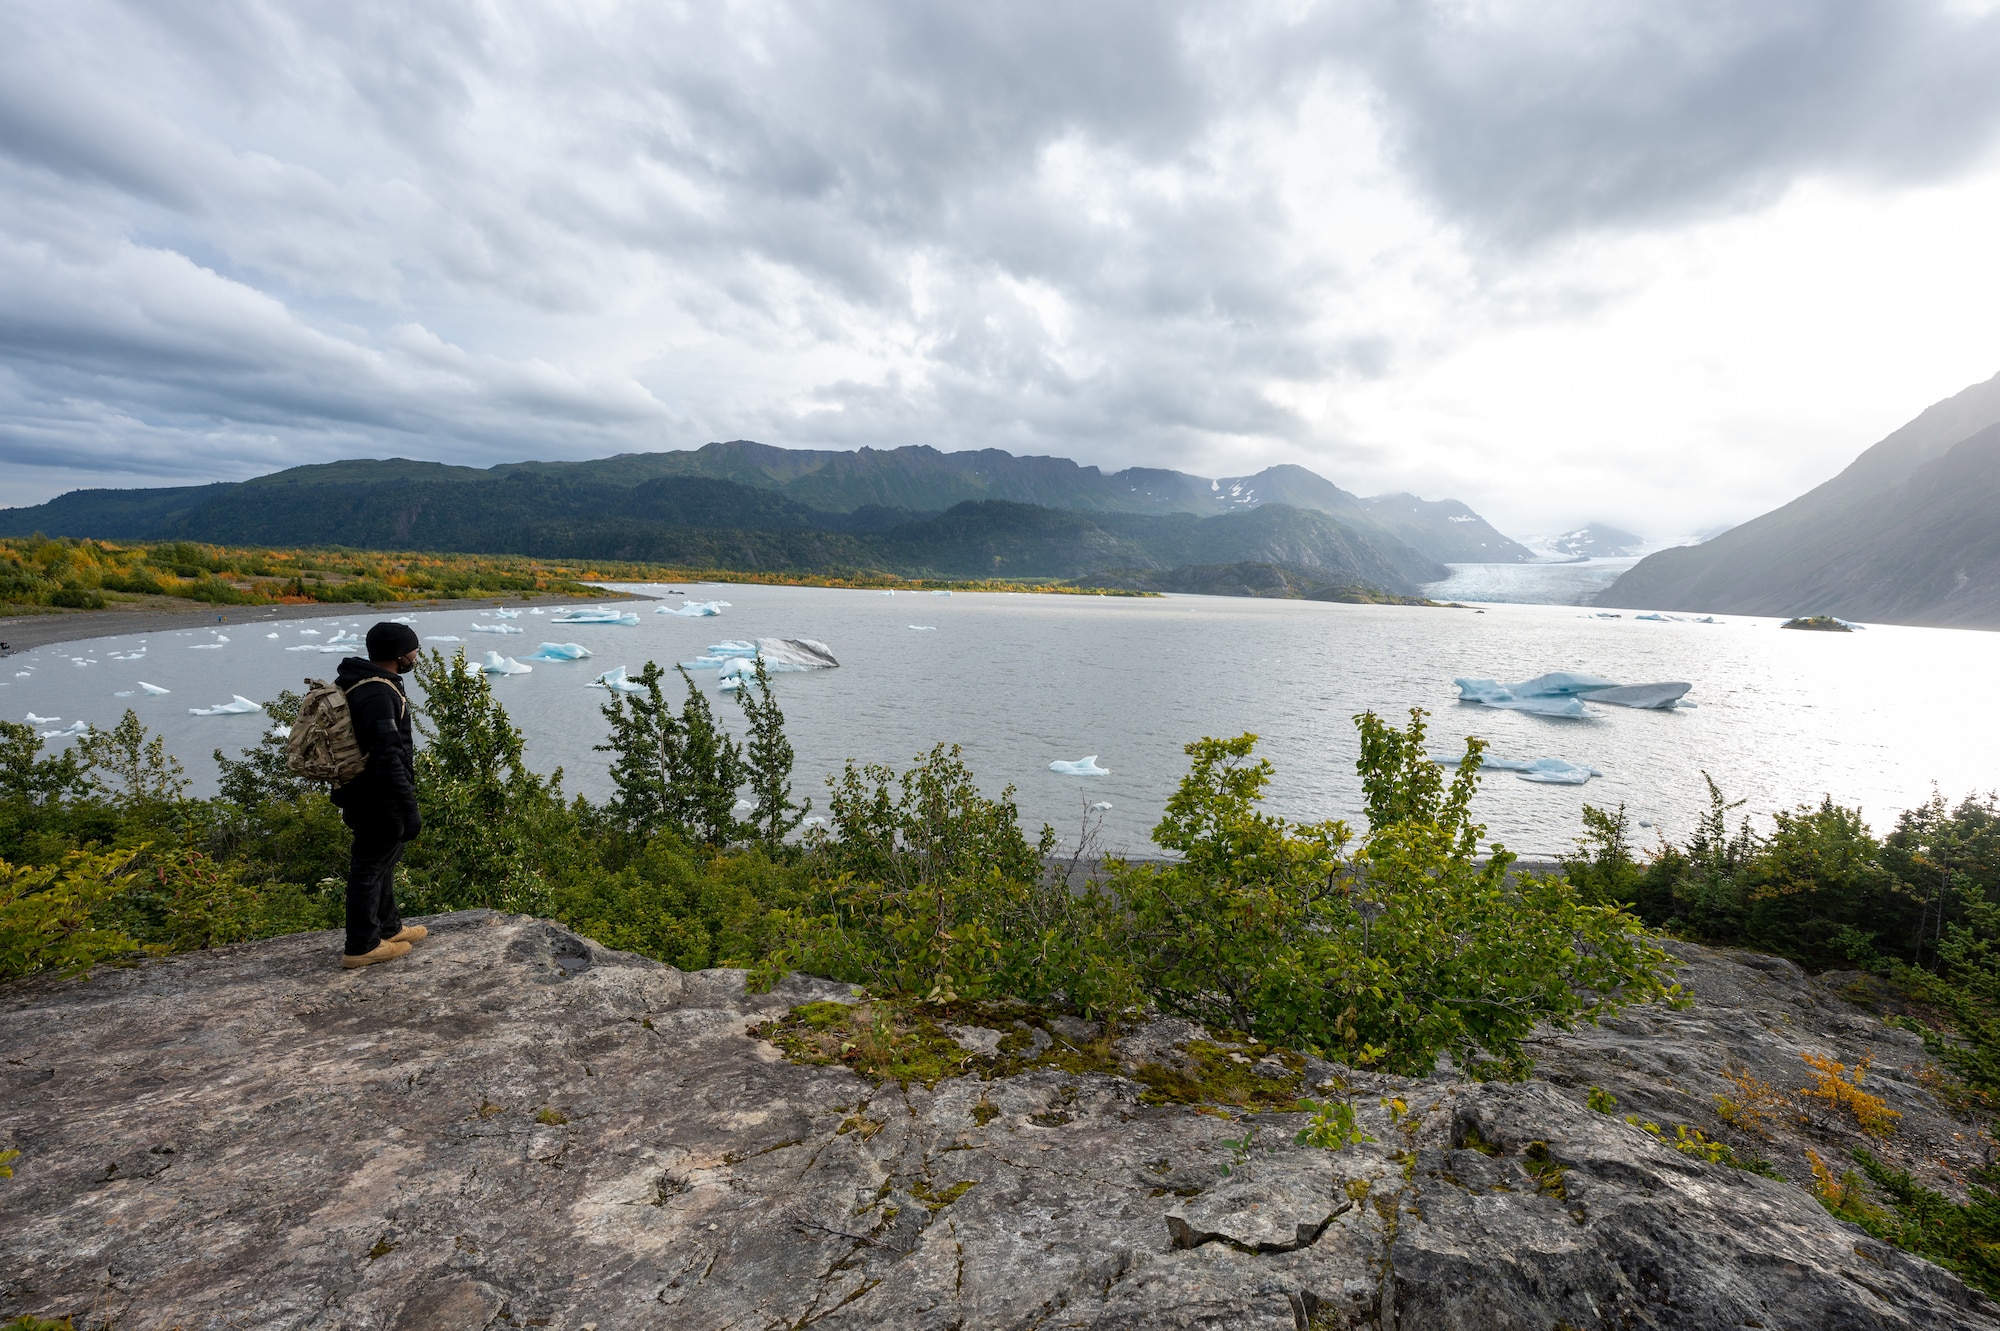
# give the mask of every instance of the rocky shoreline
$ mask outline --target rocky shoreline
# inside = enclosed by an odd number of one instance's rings
[[[842,1067],[797,1064],[755,1030],[808,1002],[852,1002],[847,986],[793,976],[770,994],[746,995],[741,971],[682,973],[525,918],[471,911],[430,921],[435,935],[405,963],[341,973],[332,934],[300,935],[0,990],[0,1144],[23,1152],[0,1192],[0,1315],[75,1316],[78,1328],[550,1328],[903,1327],[1891,1328],[2000,1326],[2000,1310],[1950,1274],[1833,1218],[1802,1186],[1677,1151],[1673,1129],[1692,1125],[1791,1180],[1809,1180],[1808,1148],[1832,1162],[1860,1143],[1934,1188],[1957,1192],[1992,1144],[1939,1098],[1920,1041],[1880,1021],[1860,976],[1810,978],[1771,958],[1675,945],[1692,1004],[1630,1012],[1604,1027],[1539,1039],[1537,1077],[1519,1085],[1372,1076],[1309,1060],[1254,1059],[1182,1022],[1160,1021],[1120,1034],[1074,1022],[1026,1032],[1049,1061],[1005,1076],[877,1085]],[[1157,1102],[1146,1086],[1203,1052],[1353,1103],[1369,1140],[1333,1151],[1293,1141],[1308,1116]],[[1865,1086],[1899,1117],[1878,1137],[1829,1112],[1731,1125],[1717,1107],[1747,1076],[1808,1104],[1809,1054],[1850,1066],[1871,1056]],[[1107,1071],[1063,1071],[1069,1038],[1108,1049]],[[959,1028],[968,1070],[1015,1032]]]

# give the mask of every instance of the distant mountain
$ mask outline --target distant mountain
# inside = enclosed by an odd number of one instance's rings
[[[2000,628],[2000,374],[1931,407],[1860,455],[1839,475],[1790,503],[1698,545],[1663,550],[1642,560],[1597,598],[1601,605],[1650,609],[1781,615],[1831,614],[1851,620],[1936,626]]]
[[[1611,558],[1637,555],[1645,544],[1644,538],[1611,525],[1602,523],[1591,523],[1579,529],[1549,538],[1545,544],[1554,552],[1577,558]]]
[[[782,449],[739,439],[688,451],[627,455],[582,462],[504,464],[486,470],[399,459],[350,461],[299,467],[239,483],[158,489],[74,491],[37,507],[0,510],[0,535],[48,534],[116,539],[187,539],[235,544],[328,545],[640,560],[747,569],[877,568],[952,576],[1069,577],[1104,569],[1152,569],[1258,562],[1321,571],[1329,582],[1363,584],[1402,594],[1446,575],[1447,562],[1519,562],[1533,557],[1461,503],[1397,495],[1362,500],[1303,467],[1279,466],[1245,477],[1207,479],[1164,469],[1134,468],[1110,474],[1057,457],[1019,457],[997,450],[945,453],[926,447],[846,451]]]

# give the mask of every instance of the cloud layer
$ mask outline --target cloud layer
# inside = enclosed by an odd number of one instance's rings
[[[2000,108],[2000,13],[1904,0],[1400,2],[1214,7],[1149,2],[464,6],[3,0],[0,25],[0,503],[33,502],[78,483],[189,483],[344,456],[397,454],[473,463],[681,447],[733,436],[793,445],[995,447],[1223,473],[1300,460],[1355,488],[1412,487],[1494,504],[1523,523],[1584,511],[1616,466],[1540,493],[1510,489],[1536,418],[1460,367],[1510,340],[1611,318],[1684,270],[1686,239],[1755,225],[1823,186],[1833,211],[1989,179]],[[1778,490],[1870,434],[1837,441],[1806,411],[1744,484]],[[1570,413],[1556,447],[1599,448],[1609,425]]]

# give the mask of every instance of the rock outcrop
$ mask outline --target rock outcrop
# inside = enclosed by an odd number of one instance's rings
[[[1938,1187],[1983,1157],[1921,1081],[1921,1048],[1824,984],[1764,960],[1684,950],[1696,1003],[1541,1042],[1538,1079],[1516,1085],[1371,1077],[1312,1062],[1238,1059],[1255,1074],[1339,1086],[1373,1140],[1334,1151],[1295,1144],[1304,1114],[1237,1116],[1142,1100],[1144,1066],[1173,1061],[1201,1032],[1160,1021],[1115,1043],[1132,1076],[1044,1069],[920,1085],[873,1084],[841,1066],[801,1066],[749,1030],[804,1003],[851,1000],[846,986],[794,977],[769,994],[746,995],[740,971],[685,973],[592,944],[545,922],[476,911],[432,920],[432,939],[396,965],[340,972],[335,935],[303,935],[0,991],[0,1144],[23,1152],[0,1189],[0,1315],[76,1316],[79,1328],[599,1328],[1395,1327],[1400,1328],[1925,1328],[2000,1326],[1997,1309],[1945,1272],[1833,1218],[1799,1186],[1692,1157],[1583,1099],[1596,1086],[1647,1118],[1712,1126],[1724,1067],[1779,1079],[1811,1049],[1852,1062],[1872,1048],[1871,1086],[1903,1115],[1892,1138]],[[1778,1171],[1799,1178],[1801,1142],[1838,1154],[1832,1121],[1769,1128]],[[993,1031],[962,1029],[968,1061],[996,1045]]]

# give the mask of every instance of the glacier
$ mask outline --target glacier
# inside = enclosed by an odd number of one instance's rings
[[[572,661],[588,658],[593,654],[580,644],[545,642],[540,645],[536,651],[522,659],[545,661]]]
[[[600,609],[577,608],[552,617],[551,622],[560,623],[611,624],[626,626],[635,626],[640,622],[637,613]],[[509,629],[519,633],[520,629]]]
[[[1109,770],[1100,767],[1097,763],[1098,755],[1093,754],[1074,761],[1056,760],[1049,764],[1050,770],[1061,774],[1079,776],[1101,776],[1111,774]]]
[[[240,695],[233,695],[232,701],[207,708],[189,708],[189,714],[199,716],[238,715],[261,711],[261,705]]]

